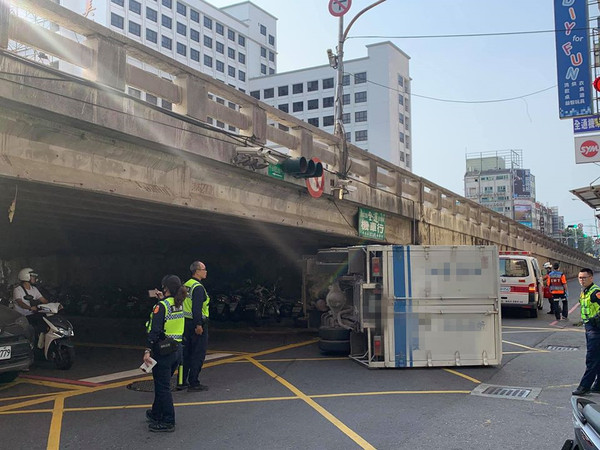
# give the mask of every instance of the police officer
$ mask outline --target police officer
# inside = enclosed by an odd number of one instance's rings
[[[187,383],[189,392],[208,390],[208,386],[199,383],[199,376],[206,355],[208,342],[208,323],[210,298],[201,282],[207,275],[206,265],[200,261],[194,261],[190,266],[191,278],[184,284],[187,288],[189,294],[183,303],[185,320],[183,378],[182,383],[177,389],[182,389]]]
[[[600,393],[600,288],[593,282],[593,271],[588,268],[582,268],[578,275],[578,280],[582,288],[579,301],[581,305],[581,316],[585,327],[586,343],[587,348],[586,357],[586,369],[578,387],[571,393],[574,395],[584,395],[591,391]]]
[[[558,270],[560,266],[558,262],[553,263],[553,270],[548,275],[547,285],[549,288],[553,298],[555,316],[556,320],[561,320],[561,309],[560,302],[562,299],[562,319],[567,321],[568,313],[568,302],[567,283],[565,275]]]
[[[175,428],[175,415],[173,401],[170,386],[171,377],[180,364],[182,353],[181,345],[185,323],[183,312],[183,304],[187,291],[177,276],[170,275],[163,278],[162,285],[165,298],[154,306],[148,326],[148,339],[149,347],[145,350],[143,359],[146,364],[150,364],[152,356],[157,362],[152,371],[154,383],[154,401],[151,409],[146,411],[146,417],[149,423],[149,430],[155,432],[172,432]]]

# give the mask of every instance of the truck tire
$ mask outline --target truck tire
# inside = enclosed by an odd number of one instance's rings
[[[350,352],[350,340],[325,340],[321,339],[318,344],[319,348],[322,353],[329,354],[333,353],[336,354],[344,354],[348,355]]]
[[[18,370],[13,372],[8,372],[0,373],[0,383],[9,383],[15,380],[19,374]]]
[[[537,318],[538,316],[538,309],[534,306],[529,312],[530,319],[531,318]]]
[[[319,336],[322,340],[335,341],[344,341],[350,339],[350,330],[342,328],[336,327],[329,327],[323,326],[319,328]]]

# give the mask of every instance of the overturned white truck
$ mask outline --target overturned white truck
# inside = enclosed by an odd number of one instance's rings
[[[321,250],[307,261],[305,277],[308,295],[321,304],[325,298],[330,310],[322,316],[321,338],[320,347],[322,351],[343,351],[346,344],[351,357],[371,368],[401,368],[418,367],[500,365],[502,356],[501,313],[499,298],[499,261],[497,248],[493,246],[439,246],[364,245]]]

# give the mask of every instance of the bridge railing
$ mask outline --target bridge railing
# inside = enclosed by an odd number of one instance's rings
[[[129,87],[149,93],[170,103],[174,112],[205,122],[213,120],[233,127],[250,145],[265,146],[274,144],[288,149],[290,156],[319,157],[324,163],[330,179],[340,170],[339,158],[341,139],[264,103],[228,85],[121,34],[117,33],[49,0],[0,0],[0,49],[8,49],[10,41],[44,52],[81,69],[81,74],[86,79],[123,92]],[[398,212],[424,224],[433,219],[439,224],[460,220],[464,227],[474,226],[473,236],[480,236],[472,242],[497,243],[502,250],[519,249],[537,251],[539,256],[545,259],[557,254],[563,255],[563,261],[582,262],[582,254],[542,234],[386,161],[349,143],[350,177],[357,185],[378,189],[412,203],[413,207]],[[25,10],[58,25],[50,29],[11,12],[11,8],[21,11]],[[168,73],[168,80],[161,74]]]

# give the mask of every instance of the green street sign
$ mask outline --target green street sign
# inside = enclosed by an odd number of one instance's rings
[[[380,240],[385,240],[385,213],[383,213],[364,208],[359,208],[358,234],[362,237]]]
[[[268,171],[268,175],[274,178],[282,180],[284,179],[284,173],[280,166],[279,165],[269,164]]]

